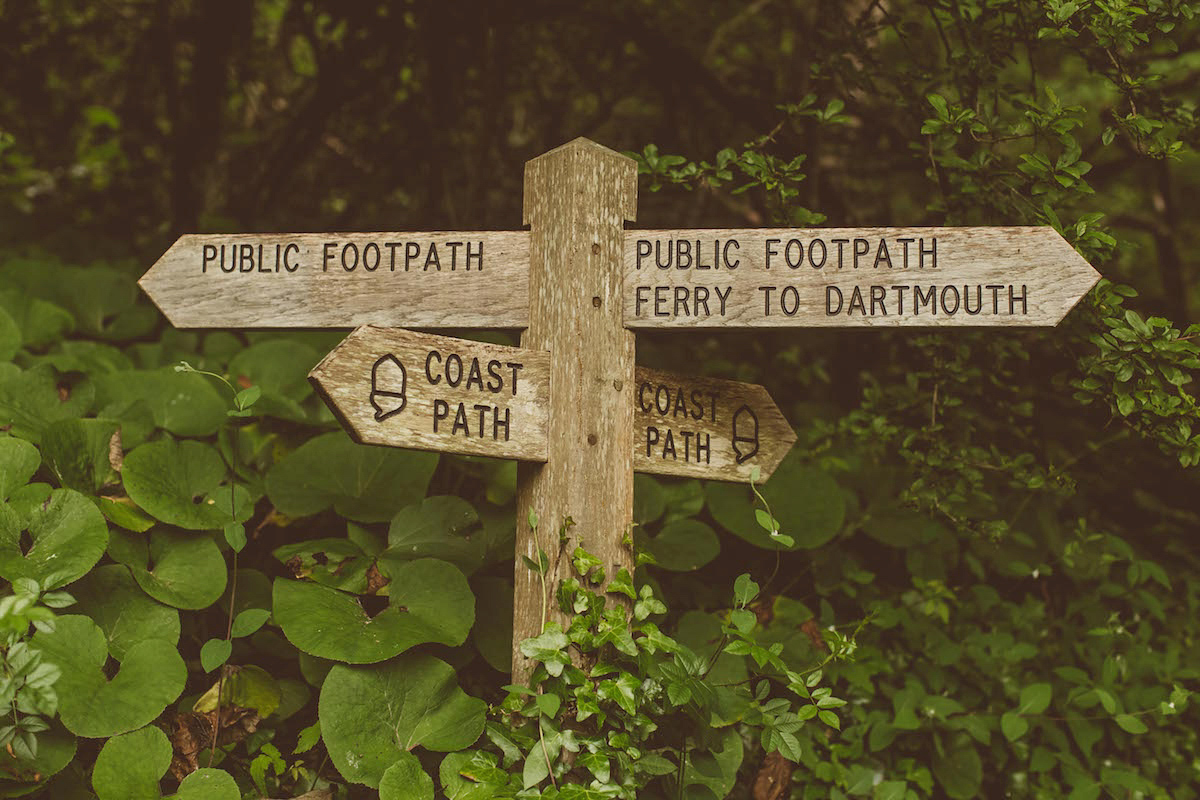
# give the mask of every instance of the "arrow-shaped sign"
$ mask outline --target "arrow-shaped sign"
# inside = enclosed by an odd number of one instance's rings
[[[535,461],[546,461],[547,412],[550,387],[548,353],[391,328],[368,326],[355,330],[310,372],[309,379],[355,440],[362,443]]]
[[[748,481],[756,467],[763,481],[767,479],[796,441],[795,433],[763,386],[754,384],[664,372],[637,367],[635,393],[634,469],[639,472],[731,481]]]
[[[1016,326],[1054,326],[1099,279],[1099,274],[1051,227],[967,227],[963,228],[868,228],[627,231],[625,252],[624,319],[628,327]]]
[[[181,236],[138,282],[176,328],[346,328],[369,324],[424,328],[520,328],[528,323],[528,232],[463,232],[189,235]]]
[[[625,231],[623,311],[627,327],[1055,326],[1101,276],[1050,227],[745,229]],[[416,328],[522,328],[528,323],[529,233],[510,232],[188,235],[181,237],[139,281],[176,328],[353,327],[366,324]]]
[[[367,326],[354,331],[310,373],[310,380],[356,441],[361,443],[545,462],[550,383],[548,353],[404,330]],[[641,472],[743,482],[756,467],[765,481],[795,442],[793,431],[762,385],[669,373],[637,367],[631,401],[635,403],[634,469]]]

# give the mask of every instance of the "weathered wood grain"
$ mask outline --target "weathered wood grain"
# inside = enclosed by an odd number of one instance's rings
[[[730,481],[748,481],[754,469],[758,467],[761,482],[768,478],[796,441],[795,433],[764,387],[755,384],[665,372],[639,367],[636,371],[634,400],[634,470],[638,472]]]
[[[543,351],[515,348],[399,329],[367,326],[355,330],[310,372],[309,379],[355,440],[360,443],[535,461],[547,460],[547,413],[550,406],[549,354]]]
[[[520,328],[526,324],[528,305],[528,232],[476,232],[252,234],[191,234],[180,237],[140,280],[140,285],[176,328],[351,328],[363,325],[440,329],[453,328]]]
[[[551,390],[547,465],[518,464],[517,525],[514,613],[513,679],[519,683],[527,678],[531,664],[520,653],[517,643],[542,631],[544,610],[562,623],[553,595],[560,581],[571,575],[570,553],[580,544],[601,559],[610,578],[620,568],[632,569],[632,550],[624,544],[632,526],[634,337],[623,325],[621,308],[623,223],[636,217],[637,171],[633,160],[584,139],[578,139],[527,162],[524,187],[524,222],[530,226],[529,321],[521,340],[524,347],[550,350]],[[550,557],[545,582],[525,565],[522,555],[537,563],[539,547]],[[530,511],[537,515],[537,530],[528,525]],[[550,597],[543,601],[543,585],[549,587]]]
[[[624,258],[624,321],[630,328],[703,327],[964,326],[1054,326],[1101,277],[1057,232],[1048,227],[966,227],[962,228],[883,228],[652,230],[626,231]]]

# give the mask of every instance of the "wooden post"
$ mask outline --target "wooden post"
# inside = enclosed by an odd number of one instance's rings
[[[624,327],[622,315],[623,223],[636,217],[637,169],[632,160],[582,137],[527,162],[524,183],[524,223],[530,226],[529,322],[520,345],[550,352],[550,398],[547,464],[518,464],[517,523],[514,612],[513,681],[526,682],[531,665],[518,651],[521,640],[541,633],[544,619],[564,621],[554,598],[559,582],[571,575],[570,554],[578,544],[602,560],[610,577],[621,567],[632,570],[631,536],[633,491],[634,334]],[[550,560],[544,583],[520,556],[537,563],[539,545]],[[538,517],[536,531],[529,527],[530,511]]]

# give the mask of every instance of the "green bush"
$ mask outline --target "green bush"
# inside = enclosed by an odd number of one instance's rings
[[[1007,0],[875,3],[584,3],[588,25],[546,10],[514,22],[510,49],[449,4],[254,3],[78,4],[0,4],[11,47],[0,48],[0,66],[21,90],[0,96],[0,603],[0,797],[151,799],[520,797],[611,798],[1197,798],[1200,724],[1189,698],[1200,680],[1200,561],[1195,547],[1200,429],[1192,380],[1200,364],[1200,326],[1185,324],[1194,302],[1195,223],[1179,212],[1198,185],[1194,84],[1200,27],[1194,3]],[[516,468],[510,463],[359,446],[347,439],[305,378],[343,334],[171,330],[134,283],[176,229],[371,227],[516,227],[520,161],[597,125],[602,143],[631,149],[643,174],[640,225],[1050,224],[1107,276],[1056,331],[781,331],[637,337],[640,361],[766,384],[798,431],[799,443],[767,484],[747,486],[636,476],[636,576],[620,575],[606,598],[585,550],[574,552],[578,577],[544,596],[577,616],[521,645],[538,666],[528,686],[509,685]],[[596,27],[616,29],[617,52],[593,48]],[[145,81],[146,64],[166,61],[169,73]],[[413,173],[412,153],[439,169]]]

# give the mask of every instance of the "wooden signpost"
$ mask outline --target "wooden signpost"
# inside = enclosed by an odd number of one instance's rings
[[[634,409],[635,427],[634,470],[638,472],[730,481],[748,481],[757,467],[761,480],[768,479],[795,442],[795,433],[764,387],[754,384],[669,373],[638,367],[635,372]]]
[[[544,462],[547,456],[547,411],[550,398],[549,353],[391,328],[365,326],[354,331],[310,372],[309,379],[355,440],[361,443]]]
[[[353,438],[360,443],[542,462],[547,461],[548,416],[551,394],[548,352],[490,344],[393,328],[365,326],[354,331],[310,372],[310,380]],[[762,385],[676,374],[636,367],[633,391],[627,394],[634,406],[633,470],[637,472],[726,480],[748,480],[755,468],[766,481],[793,444],[796,435]]]
[[[139,279],[140,286],[176,328],[348,328],[366,325],[419,328],[523,328],[528,322],[528,232],[476,232],[184,235]]]
[[[404,233],[188,235],[180,238],[141,280],[142,287],[176,327],[364,327],[354,332],[312,371],[311,380],[356,440],[367,443],[518,459],[517,553],[535,561],[541,548],[549,559],[546,581],[552,586],[569,575],[569,553],[581,542],[612,572],[634,566],[626,537],[632,525],[633,471],[734,481],[772,473],[796,439],[788,423],[762,386],[635,368],[633,331],[642,328],[888,326],[1055,326],[1100,276],[1051,228],[902,228],[625,231],[636,212],[636,166],[632,160],[581,138],[526,163],[524,221],[529,231]],[[513,671],[517,683],[529,674],[517,644],[543,628],[542,581],[517,558],[515,572]],[[398,329],[524,328],[519,349]]]
[[[629,231],[625,253],[625,322],[632,328],[683,327],[1000,326],[1055,326],[1100,276],[1056,231],[1049,227],[967,228],[900,228]]]

